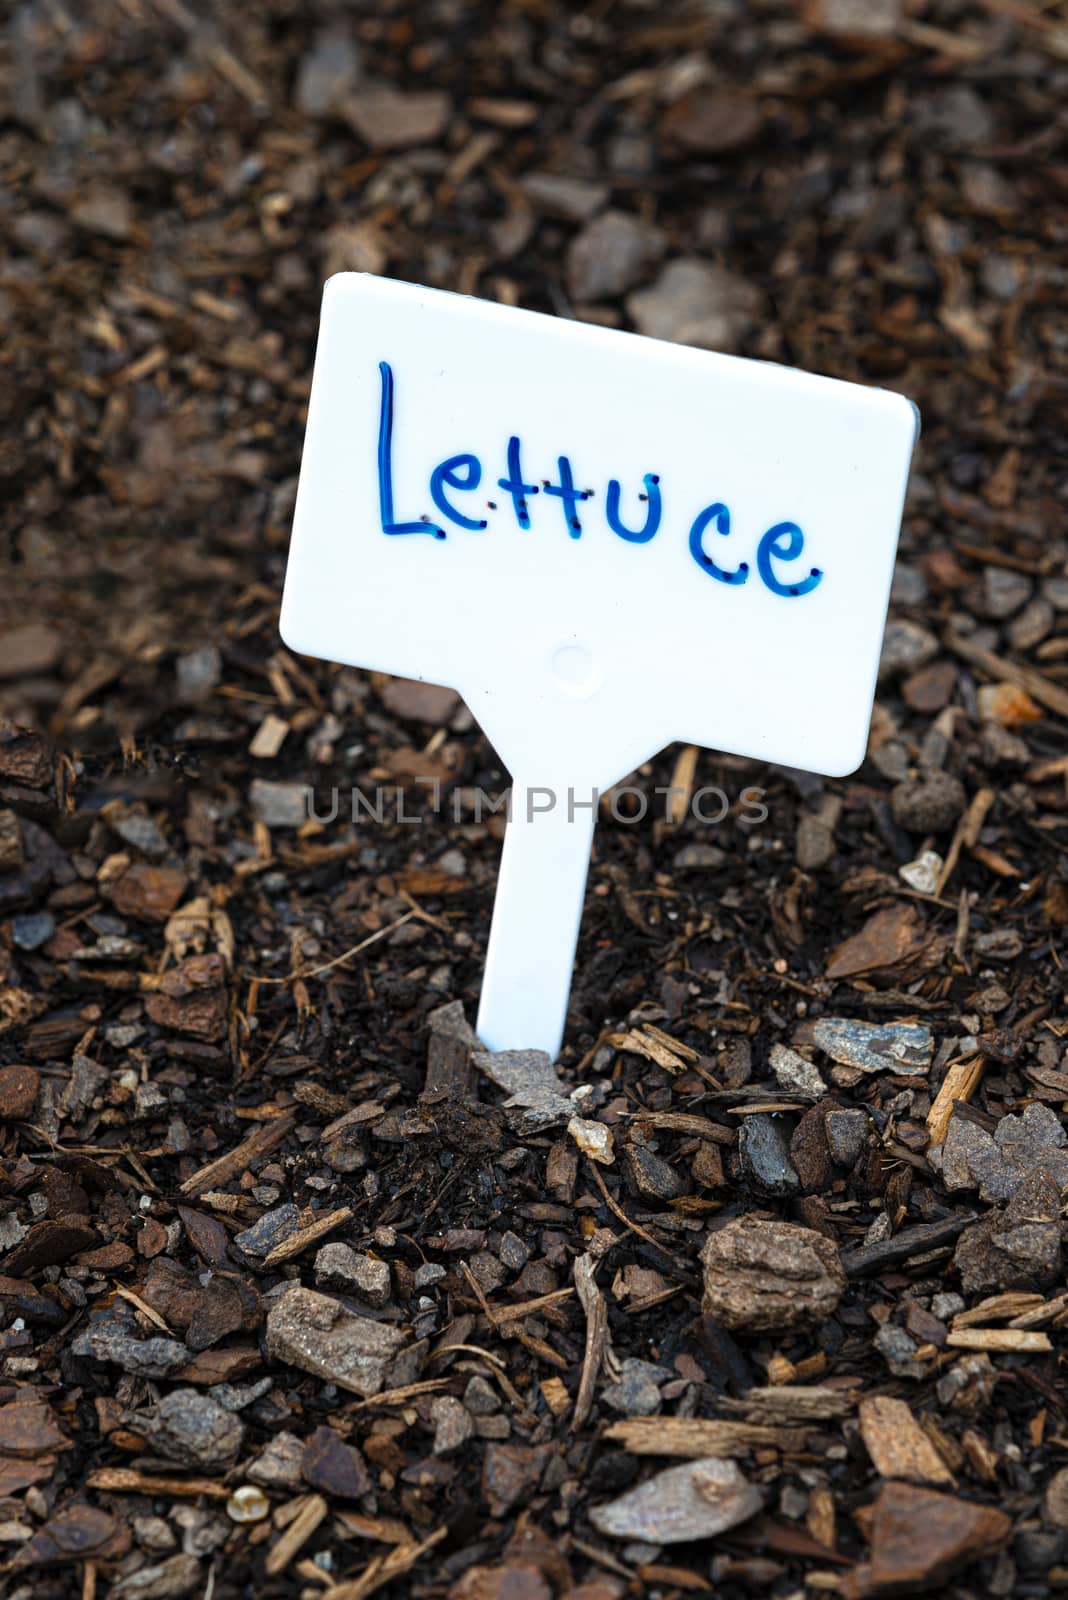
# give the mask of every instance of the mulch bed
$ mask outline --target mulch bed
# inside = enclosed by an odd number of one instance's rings
[[[449,1596],[451,1600],[620,1600],[623,1595],[1045,1595],[1068,1586],[1068,1422],[1059,1369],[1068,1309],[1064,1262],[1068,721],[1068,391],[1064,8],[1019,0],[622,3],[188,5],[182,0],[22,5],[0,24],[0,303],[5,319],[0,706],[0,1562],[9,1597]],[[277,614],[324,275],[363,269],[902,389],[923,412],[867,762],[843,782],[687,749],[667,751],[602,804],[565,1049],[559,1060],[486,1056],[471,1032],[504,821],[476,810],[509,781],[456,695],[294,657],[279,643]]]

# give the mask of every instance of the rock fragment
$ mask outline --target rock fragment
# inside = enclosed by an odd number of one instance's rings
[[[813,1036],[816,1045],[835,1062],[867,1072],[891,1072],[897,1075],[923,1075],[930,1070],[934,1052],[934,1040],[930,1029],[923,1025],[906,1023],[876,1024],[845,1018],[820,1018],[814,1025]]]
[[[651,287],[630,294],[626,306],[640,333],[651,337],[727,353],[735,352],[752,330],[761,311],[763,297],[751,282],[724,269],[695,258],[678,258],[667,265]]]
[[[149,1431],[152,1444],[168,1459],[208,1471],[222,1470],[233,1464],[240,1452],[244,1438],[244,1427],[238,1418],[207,1394],[194,1389],[176,1389],[159,1402]]]
[[[357,89],[345,99],[343,109],[345,118],[356,133],[374,150],[389,150],[434,143],[443,133],[451,113],[451,103],[448,94],[436,90],[401,92],[385,86],[374,85]]]
[[[817,1067],[797,1052],[777,1042],[770,1048],[769,1063],[777,1081],[782,1087],[814,1100],[821,1098],[827,1089]]]
[[[271,1357],[332,1382],[367,1399],[387,1386],[387,1375],[408,1342],[404,1334],[392,1327],[347,1310],[337,1300],[294,1284],[288,1288],[267,1315],[267,1344]]]
[[[548,1053],[537,1050],[513,1050],[500,1052],[475,1051],[471,1057],[475,1068],[510,1094],[504,1109],[517,1108],[523,1112],[523,1120],[534,1126],[546,1127],[571,1120],[575,1112],[575,1103],[566,1096],[565,1086],[558,1077]]]
[[[388,1301],[391,1285],[390,1269],[387,1262],[356,1251],[343,1242],[332,1242],[322,1247],[315,1257],[315,1278],[319,1286],[356,1294],[371,1306],[380,1307]]]
[[[677,1543],[713,1537],[747,1520],[760,1510],[764,1501],[760,1490],[749,1482],[733,1461],[709,1458],[668,1468],[610,1503],[591,1509],[590,1521],[600,1533],[610,1537],[641,1540],[654,1545]]]
[[[190,1362],[192,1353],[184,1343],[164,1337],[155,1337],[142,1340],[133,1337],[110,1321],[88,1326],[73,1342],[72,1349],[75,1354],[116,1365],[123,1371],[137,1377],[160,1379],[167,1377]]]
[[[744,1216],[734,1220],[711,1235],[700,1254],[704,1270],[703,1311],[728,1329],[762,1333],[814,1327],[832,1315],[846,1286],[836,1244],[813,1230],[791,1224]]]
[[[527,199],[535,209],[545,215],[569,222],[586,222],[602,209],[609,197],[609,187],[604,184],[551,173],[531,173],[520,179],[520,185]]]
[[[568,289],[572,299],[581,304],[620,296],[640,282],[663,255],[665,244],[661,230],[627,213],[610,209],[589,223],[572,241],[568,249],[566,266]]]

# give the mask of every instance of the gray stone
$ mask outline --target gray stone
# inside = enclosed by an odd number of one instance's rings
[[[432,1451],[435,1456],[446,1456],[457,1453],[474,1435],[474,1423],[472,1415],[458,1399],[449,1395],[440,1395],[433,1399],[430,1406],[430,1417],[435,1429]]]
[[[829,863],[835,852],[835,839],[833,830],[822,816],[807,812],[802,815],[797,828],[795,843],[795,850],[798,866],[804,871],[816,871]]]
[[[302,1462],[305,1445],[303,1440],[291,1432],[283,1431],[275,1436],[244,1472],[244,1476],[261,1487],[295,1491],[302,1483]]]
[[[668,263],[652,286],[629,295],[626,308],[643,335],[702,348],[730,353],[736,351],[754,327],[762,308],[762,297],[758,289],[746,279],[696,258],[681,258]]]
[[[472,1058],[475,1068],[509,1094],[504,1107],[521,1109],[527,1122],[534,1126],[545,1127],[569,1121],[575,1113],[575,1104],[566,1095],[565,1086],[557,1076],[550,1055],[540,1050],[513,1050],[501,1052],[474,1051]]]
[[[932,1314],[941,1321],[946,1322],[959,1312],[965,1309],[966,1301],[962,1296],[954,1292],[942,1292],[933,1296],[931,1303]]]
[[[117,1366],[123,1371],[138,1377],[157,1379],[166,1378],[187,1364],[193,1357],[185,1344],[169,1338],[157,1337],[142,1340],[132,1337],[113,1322],[92,1324],[75,1338],[72,1345],[73,1353]]]
[[[374,149],[396,149],[423,144],[432,145],[444,134],[451,112],[449,95],[436,90],[400,92],[386,85],[370,85],[358,89],[345,98],[344,116],[357,134]]]
[[[604,1404],[622,1415],[653,1415],[661,1410],[660,1386],[673,1375],[665,1369],[636,1358],[627,1358],[622,1362],[619,1379],[602,1390],[601,1399]]]
[[[939,643],[934,634],[915,623],[901,619],[890,621],[885,630],[880,660],[879,673],[880,678],[886,678],[907,671],[912,671],[932,660],[938,654]]]
[[[178,658],[176,665],[178,699],[188,703],[196,703],[207,697],[218,683],[222,668],[222,660],[219,650],[213,645],[207,645]]]
[[[357,1294],[370,1305],[377,1307],[384,1305],[389,1298],[391,1287],[390,1269],[386,1262],[356,1251],[343,1242],[332,1242],[325,1245],[318,1251],[315,1261],[315,1279],[318,1286]]]
[[[502,1237],[498,1251],[499,1258],[503,1265],[512,1271],[520,1272],[530,1258],[530,1250],[515,1233],[508,1231]]]
[[[1022,953],[1024,946],[1020,936],[1014,929],[1000,928],[981,933],[976,935],[973,941],[974,954],[982,961],[1010,961],[1015,959]]]
[[[793,1196],[800,1191],[800,1179],[790,1160],[786,1133],[769,1114],[756,1113],[743,1118],[738,1140],[738,1153],[743,1172],[758,1190],[767,1195],[779,1197]]]
[[[423,1262],[413,1273],[413,1286],[418,1291],[431,1287],[442,1280],[447,1274],[447,1269],[439,1263],[431,1262]]]
[[[907,831],[918,834],[937,833],[947,830],[955,824],[965,808],[967,796],[959,779],[945,771],[931,771],[920,777],[907,779],[895,786],[891,794],[891,807],[894,820]]]
[[[12,939],[17,948],[27,951],[32,951],[37,949],[51,938],[57,928],[54,916],[48,911],[17,916],[13,919],[12,930]]]
[[[572,241],[568,249],[566,261],[568,289],[572,299],[580,304],[619,296],[638,284],[663,255],[665,246],[664,236],[659,229],[628,213],[609,209],[589,223]]]
[[[494,1413],[500,1409],[500,1401],[496,1392],[486,1378],[476,1374],[470,1378],[464,1393],[463,1402],[467,1410],[474,1416],[483,1417]]]
[[[1033,587],[1031,580],[1023,574],[1005,568],[988,566],[983,571],[983,613],[992,620],[1003,620],[1013,615],[1031,598]]]
[[[610,191],[606,184],[549,173],[531,173],[519,180],[522,191],[535,210],[544,215],[570,222],[586,222],[602,209],[608,199]]]
[[[710,1538],[749,1519],[761,1509],[764,1500],[760,1490],[748,1481],[734,1462],[715,1458],[685,1463],[662,1471],[617,1499],[589,1511],[590,1521],[598,1532],[609,1537],[641,1540],[658,1545]]]
[[[295,828],[301,826],[309,814],[308,805],[309,788],[306,784],[294,782],[280,782],[262,779],[254,779],[249,786],[249,799],[253,814],[269,828]]]
[[[891,1072],[897,1075],[926,1075],[933,1059],[934,1041],[930,1029],[923,1025],[902,1023],[874,1024],[847,1018],[820,1018],[814,1025],[813,1034],[816,1045],[835,1062],[867,1072]]]
[[[167,840],[153,821],[149,818],[137,812],[132,812],[115,821],[112,825],[115,831],[124,842],[148,856],[157,858],[166,854],[168,850]]]
[[[829,1111],[825,1119],[825,1130],[829,1152],[835,1164],[847,1169],[852,1169],[859,1158],[867,1138],[869,1118],[866,1112],[859,1108],[846,1107]]]
[[[158,1564],[144,1567],[120,1579],[109,1590],[110,1600],[181,1600],[203,1587],[204,1575],[201,1563],[193,1553],[182,1552],[174,1555]]]
[[[879,1329],[873,1340],[874,1346],[883,1356],[891,1373],[899,1378],[922,1379],[927,1375],[923,1364],[915,1360],[915,1354],[918,1348],[917,1342],[902,1328],[888,1323]]]
[[[1007,630],[1010,643],[1016,650],[1029,650],[1046,638],[1054,626],[1055,616],[1053,608],[1049,601],[1042,597],[1036,597],[1009,624]]]
[[[1029,1173],[1007,1204],[970,1225],[957,1242],[953,1265],[960,1274],[963,1292],[970,1297],[1008,1289],[1040,1290],[1049,1286],[1061,1271],[1062,1232],[1059,1188],[1046,1171]]]
[[[264,1257],[276,1246],[295,1233],[300,1228],[300,1210],[294,1203],[287,1203],[261,1216],[251,1227],[234,1236],[234,1244],[247,1255],[255,1257]]]
[[[348,1310],[336,1300],[294,1284],[285,1291],[267,1316],[267,1344],[270,1355],[276,1360],[311,1373],[367,1399],[387,1386],[408,1341],[404,1332]]]
[[[225,1469],[238,1458],[244,1439],[244,1426],[234,1414],[218,1404],[210,1395],[194,1389],[178,1389],[163,1398],[156,1408],[149,1432],[151,1442],[166,1458],[209,1471]]]
[[[815,1065],[797,1052],[780,1043],[775,1043],[769,1053],[769,1064],[778,1084],[807,1098],[818,1100],[826,1091],[826,1086],[822,1077]]]
[[[340,110],[347,95],[359,80],[359,52],[344,24],[334,24],[319,31],[312,46],[303,56],[298,69],[295,88],[296,107],[304,116],[322,118]]]
[[[926,601],[928,593],[927,582],[922,572],[918,567],[899,559],[895,564],[890,597],[891,605],[920,606]]]

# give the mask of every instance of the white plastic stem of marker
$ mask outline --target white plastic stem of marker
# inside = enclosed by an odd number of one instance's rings
[[[339,274],[326,287],[281,619],[282,638],[298,652],[456,687],[512,775],[520,774],[504,847],[478,1026],[490,1048],[541,1048],[554,1055],[561,1044],[595,814],[586,804],[675,740],[837,776],[852,772],[863,759],[917,412],[901,395],[358,274]],[[425,827],[416,843],[432,860],[437,841]]]
[[[514,781],[512,791],[512,814],[507,826],[498,879],[477,1024],[478,1035],[489,1049],[538,1048],[556,1054],[563,1036],[585,892],[596,809],[576,810],[569,820],[566,791]],[[551,793],[556,803],[551,810],[535,810]]]

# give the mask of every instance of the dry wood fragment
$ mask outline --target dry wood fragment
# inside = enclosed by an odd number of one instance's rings
[[[870,1397],[861,1401],[859,1409],[860,1433],[877,1472],[884,1478],[901,1478],[920,1483],[953,1486],[955,1480],[903,1400],[884,1395]]]
[[[998,1454],[983,1436],[974,1429],[969,1428],[964,1430],[961,1436],[961,1445],[969,1463],[975,1473],[981,1480],[991,1484],[995,1483],[999,1458]]]
[[[683,1062],[676,1055],[657,1040],[645,1034],[632,1030],[627,1033],[618,1033],[607,1035],[606,1042],[616,1049],[641,1055],[673,1075],[680,1073],[683,1069]]]
[[[326,1499],[320,1495],[311,1495],[306,1498],[288,1526],[269,1552],[265,1565],[267,1576],[275,1576],[286,1568],[326,1516],[328,1509]]]
[[[947,1134],[955,1101],[969,1102],[982,1077],[984,1063],[982,1057],[976,1056],[969,1059],[951,1064],[926,1119],[929,1141],[932,1146],[943,1143]]]
[[[827,1549],[833,1552],[836,1544],[836,1522],[834,1498],[830,1489],[824,1486],[817,1486],[811,1493],[806,1519],[806,1525],[813,1538]],[[810,1572],[806,1576],[806,1582],[812,1577]]]
[[[951,1325],[953,1331],[1010,1319],[1045,1306],[1045,1297],[1039,1293],[1023,1291],[1008,1291],[988,1297],[976,1305],[954,1315]]]
[[[540,1388],[544,1399],[553,1415],[559,1417],[570,1407],[570,1395],[562,1380],[556,1377],[540,1380]]]
[[[107,1467],[93,1470],[88,1475],[86,1481],[88,1487],[110,1492],[127,1492],[151,1495],[195,1498],[201,1495],[218,1499],[227,1499],[232,1491],[221,1482],[201,1477],[180,1478],[143,1472],[130,1468]]]
[[[505,1306],[493,1305],[494,1319],[498,1327],[533,1314],[550,1305],[572,1297],[576,1291],[571,1287],[567,1287],[519,1303]]]
[[[406,1403],[410,1400],[425,1394],[436,1392],[449,1385],[450,1380],[446,1378],[422,1380],[390,1390],[380,1392],[370,1397],[354,1402],[345,1409],[352,1412],[373,1408],[387,1407]]]
[[[359,1578],[334,1585],[324,1591],[323,1600],[362,1600],[412,1569],[417,1562],[446,1536],[448,1528],[442,1527],[420,1543],[399,1545],[387,1553],[372,1560]]]
[[[951,1347],[964,1349],[1032,1353],[1050,1352],[1053,1347],[1049,1338],[1045,1333],[1011,1328],[974,1328],[951,1332],[947,1335],[946,1344]]]
[[[1038,702],[1062,718],[1068,719],[1068,693],[1033,668],[1018,665],[950,632],[945,642],[954,653],[978,667],[996,680],[1007,680],[1022,688]]]
[[[575,1284],[586,1318],[586,1335],[583,1365],[571,1425],[571,1432],[578,1430],[586,1420],[592,1407],[595,1383],[610,1346],[606,1302],[595,1282],[596,1260],[588,1254],[575,1261],[573,1271]]]
[[[1028,1328],[1059,1319],[1068,1308],[1068,1293],[1064,1293],[1050,1300],[1042,1303],[1011,1318],[1009,1326],[1013,1328]]]
[[[725,1398],[723,1404],[731,1411],[742,1413],[752,1422],[797,1423],[820,1420],[832,1420],[848,1415],[856,1404],[855,1396],[848,1391],[824,1386],[779,1386],[770,1388],[753,1388],[740,1398]]]
[[[956,866],[962,846],[971,849],[975,846],[981,827],[996,797],[993,789],[981,788],[974,796],[959,821],[936,886],[936,896],[941,896]]]
[[[628,1418],[612,1424],[605,1430],[603,1437],[638,1455],[665,1456],[698,1459],[709,1457],[728,1458],[749,1455],[756,1449],[770,1448],[786,1452],[797,1452],[804,1448],[806,1432],[802,1429],[721,1419],[682,1418],[657,1416]]]
[[[349,1221],[354,1216],[350,1207],[341,1207],[320,1217],[313,1222],[281,1242],[264,1257],[263,1264],[265,1268],[300,1255],[306,1248],[331,1231]]]
[[[281,1143],[295,1125],[296,1119],[292,1114],[288,1114],[258,1128],[231,1151],[215,1159],[197,1171],[181,1185],[181,1194],[191,1197],[199,1196],[214,1185],[228,1183],[251,1162],[268,1153]]]
[[[699,1138],[721,1145],[733,1144],[737,1136],[735,1130],[698,1115],[684,1112],[642,1110],[633,1114],[635,1120],[641,1125]]]

